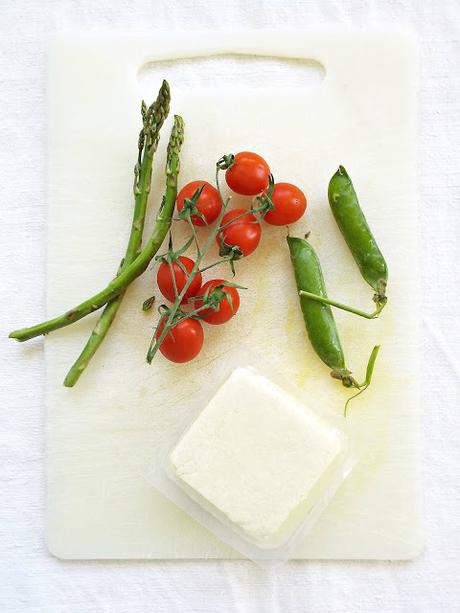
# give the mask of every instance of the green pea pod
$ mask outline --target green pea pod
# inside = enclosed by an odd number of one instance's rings
[[[342,165],[329,181],[328,196],[331,210],[345,240],[365,280],[375,291],[373,299],[377,305],[383,307],[387,300],[385,293],[388,275],[387,265],[367,222],[358,200],[352,181]]]
[[[330,306],[304,296],[300,296],[301,307],[308,335],[314,349],[322,361],[332,369],[331,375],[341,381],[345,387],[356,387],[356,383],[350,375],[350,371],[346,368],[344,355],[333,314]],[[305,239],[288,236],[287,239],[298,291],[306,291],[327,298],[327,294],[323,275],[318,257],[310,243]]]

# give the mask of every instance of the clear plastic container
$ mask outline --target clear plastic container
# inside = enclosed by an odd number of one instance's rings
[[[357,450],[347,430],[347,421],[341,416],[321,410],[321,415],[306,405],[299,391],[279,376],[273,377],[273,369],[249,352],[241,351],[226,357],[225,365],[211,387],[191,401],[183,420],[159,448],[148,479],[163,494],[222,541],[245,556],[264,566],[275,561],[290,559],[297,544],[306,537],[358,460]]]

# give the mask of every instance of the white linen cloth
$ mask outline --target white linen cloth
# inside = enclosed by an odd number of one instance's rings
[[[460,3],[456,0],[381,0],[377,2],[333,0],[243,0],[221,3],[204,0],[97,0],[3,0],[0,7],[0,225],[2,297],[1,302],[1,364],[0,469],[2,492],[0,511],[0,611],[7,613],[143,613],[203,612],[318,613],[454,613],[460,610],[460,492],[457,478],[460,461],[459,361],[457,348],[460,338],[457,297],[460,263]],[[62,562],[48,555],[43,539],[44,363],[40,339],[20,347],[4,337],[19,322],[44,315],[45,274],[44,259],[45,250],[46,40],[51,33],[64,30],[108,30],[140,32],[168,29],[303,27],[322,22],[363,26],[386,22],[412,28],[420,37],[421,74],[420,93],[420,249],[423,295],[423,359],[424,461],[426,513],[426,550],[415,562],[294,562],[268,572],[242,561],[106,562]]]

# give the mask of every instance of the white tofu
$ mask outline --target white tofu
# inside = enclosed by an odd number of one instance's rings
[[[268,548],[286,540],[298,526],[314,502],[314,494],[321,480],[336,462],[344,448],[344,437],[340,432],[318,419],[315,414],[275,384],[249,368],[238,368],[226,380],[173,450],[170,457],[172,470],[177,480],[192,497],[206,506],[212,505],[211,511],[219,517],[224,516],[251,541]]]

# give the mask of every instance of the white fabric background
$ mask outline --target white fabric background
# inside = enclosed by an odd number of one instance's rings
[[[341,613],[460,612],[460,491],[457,480],[460,463],[459,361],[456,349],[460,339],[457,305],[460,252],[460,5],[459,0],[395,0],[379,1],[309,0],[213,2],[206,0],[93,0],[2,0],[0,7],[0,186],[1,370],[0,459],[2,490],[0,510],[0,610],[5,613],[30,612],[59,613],[180,612]],[[61,562],[48,555],[43,540],[44,365],[41,340],[20,346],[5,339],[6,333],[19,323],[44,315],[45,275],[44,265],[46,100],[45,95],[46,38],[51,33],[62,29],[151,31],[161,28],[189,28],[310,26],[318,21],[362,25],[384,22],[408,25],[418,33],[421,42],[420,133],[420,251],[423,291],[423,396],[425,452],[426,550],[414,562],[297,562],[267,573],[246,562]]]

